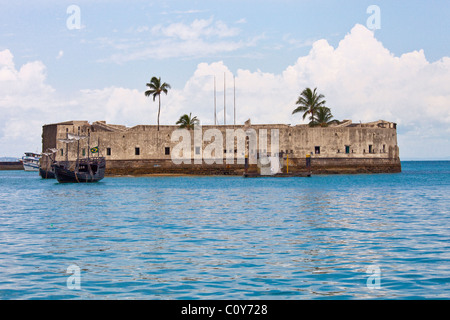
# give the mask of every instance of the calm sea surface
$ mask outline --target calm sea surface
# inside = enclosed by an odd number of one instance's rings
[[[36,173],[17,171],[0,171],[0,299],[393,299],[450,298],[450,162],[402,162],[403,173],[393,174],[315,176],[309,178],[278,178],[245,179],[241,177],[137,177],[107,178],[96,184],[59,184],[54,180],[41,180]]]

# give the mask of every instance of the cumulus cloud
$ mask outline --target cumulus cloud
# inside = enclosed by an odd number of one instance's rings
[[[335,49],[325,40],[316,41],[307,56],[299,57],[295,64],[287,67],[281,74],[266,73],[259,70],[254,72],[243,69],[238,70],[236,75],[236,87],[238,106],[238,118],[241,122],[252,116],[256,121],[267,122],[300,123],[301,117],[291,115],[297,97],[305,87],[316,88],[326,96],[327,103],[336,117],[342,119],[347,118],[356,121],[373,121],[381,118],[394,121],[407,129],[425,123],[446,126],[450,123],[450,89],[447,84],[450,80],[450,57],[433,63],[427,61],[423,51],[415,51],[396,57],[374,38],[373,33],[361,25],[356,25]],[[210,106],[213,77],[217,78],[219,96],[223,94],[223,74],[225,73],[229,90],[227,94],[228,101],[232,101],[233,77],[230,70],[220,61],[212,64],[201,63],[183,90],[183,95],[189,97],[186,101],[195,101],[189,108],[199,110],[198,104]],[[205,112],[204,117],[211,118]]]
[[[316,88],[325,95],[327,102],[336,118],[363,122],[384,119],[398,123],[401,154],[409,158],[424,156],[417,150],[427,150],[425,157],[450,158],[450,152],[444,148],[438,147],[449,143],[450,107],[450,56],[433,63],[428,62],[422,50],[406,53],[396,57],[375,38],[373,32],[361,25],[356,25],[334,49],[326,40],[315,41],[309,54],[298,58],[294,65],[289,66],[280,74],[266,73],[259,70],[254,72],[243,69],[238,70],[236,74],[237,115],[238,123],[242,123],[250,117],[254,123],[302,123],[300,115],[291,115],[296,100],[302,89],[307,87]],[[227,76],[227,123],[233,118],[233,78],[229,69],[221,62],[209,64],[199,64],[196,71],[186,85],[181,95],[187,98],[184,105],[186,112],[192,112],[211,123],[213,118],[212,105],[213,76],[216,76],[218,92],[218,116],[223,122],[223,73]]]
[[[212,124],[214,120],[214,78],[216,82],[216,101],[218,122],[222,125],[224,118],[224,74],[226,81],[226,114],[227,124],[233,123],[233,88],[235,75],[236,89],[237,124],[241,124],[249,118],[255,123],[280,123],[295,124],[302,123],[300,115],[291,115],[296,100],[301,91],[307,87],[316,88],[326,96],[327,104],[337,119],[351,119],[355,122],[384,119],[398,123],[398,135],[401,157],[450,158],[450,151],[442,147],[450,144],[450,56],[430,64],[422,50],[407,53],[396,57],[375,38],[373,32],[361,25],[356,25],[334,49],[326,40],[315,41],[310,52],[278,74],[240,69],[233,75],[230,69],[221,61],[210,63],[200,63],[191,77],[182,88],[172,88],[167,96],[162,96],[161,124],[174,124],[182,114],[191,112],[200,118],[202,124]],[[11,51],[0,51],[0,108],[3,114],[0,124],[0,147],[4,155],[20,155],[26,145],[33,151],[40,143],[41,124],[73,119],[90,120],[105,120],[111,123],[134,125],[143,123],[156,124],[157,103],[145,97],[142,90],[112,87],[94,90],[88,89],[77,92],[69,99],[61,99],[50,85],[46,84],[45,66],[40,61],[30,62],[17,69]],[[7,148],[15,149],[14,153],[4,152]],[[169,31],[179,36],[181,31]]]
[[[35,151],[41,148],[41,141],[42,125],[52,123],[70,120],[105,120],[109,122],[136,124],[142,121],[150,121],[148,102],[143,93],[135,89],[111,87],[98,90],[87,89],[74,93],[72,97],[61,97],[52,86],[46,83],[46,67],[42,62],[38,61],[26,63],[18,69],[15,65],[13,54],[8,50],[0,51],[0,111],[2,115],[0,119],[0,156],[20,156],[26,151]]]

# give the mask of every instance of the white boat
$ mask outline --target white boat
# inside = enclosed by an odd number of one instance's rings
[[[22,159],[23,166],[25,171],[38,171],[39,169],[39,163],[41,156],[41,155],[36,153],[26,152]]]

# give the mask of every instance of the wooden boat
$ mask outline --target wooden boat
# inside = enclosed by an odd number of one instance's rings
[[[55,179],[56,177],[52,166],[55,162],[54,158],[57,151],[57,149],[48,149],[46,150],[50,152],[46,152],[42,153],[42,156],[40,160],[39,171],[39,175],[44,179]]]
[[[57,181],[61,183],[71,182],[76,183],[82,183],[97,182],[103,179],[104,177],[106,166],[106,162],[105,157],[95,156],[97,157],[89,157],[89,153],[98,153],[98,146],[90,149],[88,140],[88,157],[80,159],[79,155],[80,147],[80,139],[90,138],[90,135],[86,136],[83,136],[71,134],[67,134],[67,139],[59,139],[63,142],[68,144],[76,141],[78,142],[77,151],[77,158],[74,165],[70,165],[68,158],[68,149],[66,149],[66,161],[56,162],[52,164],[52,168],[55,174]]]
[[[79,183],[97,182],[103,179],[104,177],[106,166],[106,161],[104,157],[96,157],[98,158],[79,159],[76,164],[74,169],[71,169],[66,163],[62,162],[53,164],[52,168],[53,167],[56,178],[60,183],[64,183],[68,182]]]

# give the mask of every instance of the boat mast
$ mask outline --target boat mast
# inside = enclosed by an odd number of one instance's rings
[[[88,156],[87,157],[87,164],[90,176],[93,178],[93,172],[91,166],[90,159],[89,155],[91,151],[90,148],[90,129],[88,129],[88,148],[87,152]]]
[[[77,141],[77,158],[75,167],[75,171],[78,171],[79,163],[79,152],[80,138],[78,138]],[[80,136],[80,130],[78,127],[78,136]]]
[[[68,167],[68,160],[69,162],[68,157],[68,144],[66,141],[66,164]],[[66,131],[66,138],[67,142],[69,140],[68,138],[68,134]]]
[[[89,164],[90,152],[90,131],[88,131],[88,141],[87,156],[88,162]]]

